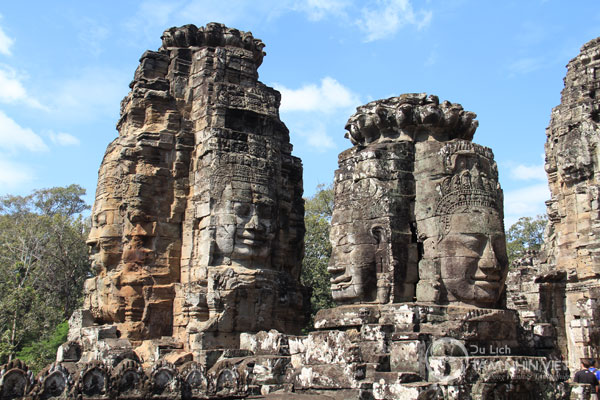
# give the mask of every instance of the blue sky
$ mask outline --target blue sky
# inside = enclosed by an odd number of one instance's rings
[[[169,27],[191,23],[200,26],[213,21],[250,32],[265,42],[267,55],[259,71],[261,81],[282,91],[281,118],[290,130],[295,154],[303,159],[305,195],[313,195],[317,184],[331,182],[339,153],[351,145],[344,137],[344,125],[356,106],[374,100],[411,92],[426,92],[463,105],[465,109],[476,112],[480,125],[473,141],[493,148],[500,170],[500,180],[504,190],[507,227],[521,217],[545,212],[544,201],[549,198],[543,165],[543,146],[551,109],[559,103],[567,62],[577,55],[582,44],[600,35],[600,3],[596,0],[557,1],[553,0],[486,1],[482,0],[386,0],[364,1],[325,0],[207,1],[183,0],[51,1],[3,2],[0,6],[0,194],[29,194],[33,189],[78,183],[88,190],[87,200],[92,203],[98,170],[106,145],[115,138],[120,101],[126,94],[140,56],[147,49],[157,50],[162,32]]]

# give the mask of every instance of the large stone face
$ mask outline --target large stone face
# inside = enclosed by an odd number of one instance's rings
[[[339,167],[335,176],[335,207],[332,219],[331,239],[333,250],[329,271],[332,275],[332,291],[334,299],[340,303],[384,303],[416,300],[446,304],[455,302],[484,307],[497,307],[503,292],[507,263],[503,222],[502,193],[498,183],[497,169],[491,150],[470,142],[477,126],[474,113],[465,111],[460,105],[447,102],[440,103],[436,96],[421,94],[408,94],[399,97],[376,101],[360,107],[349,120],[346,129],[354,147],[340,154]]]
[[[280,93],[258,82],[257,70],[263,59],[263,42],[246,33],[215,23],[202,28],[190,25],[165,31],[160,51],[148,51],[142,56],[128,95],[122,102],[118,138],[109,145],[100,169],[96,199],[92,214],[93,224],[89,239],[96,276],[87,282],[85,307],[91,311],[97,323],[116,325],[122,338],[142,340],[174,335],[188,348],[198,350],[226,345],[235,347],[238,333],[275,328],[284,332],[298,332],[304,321],[304,290],[299,284],[303,237],[302,167],[299,159],[292,156],[288,130],[278,117]],[[223,339],[206,340],[207,332],[220,332]]]
[[[366,148],[353,148],[340,154],[340,167],[335,174],[335,206],[332,218],[331,238],[332,250],[329,271],[332,275],[332,296],[339,303],[370,302],[411,301],[414,295],[414,284],[416,277],[417,246],[413,239],[410,226],[410,208],[414,193],[412,170],[414,153],[412,143],[400,142],[396,143],[374,144]]]
[[[417,146],[424,155],[417,158],[415,177],[419,181],[415,206],[419,239],[423,244],[423,253],[419,264],[420,280],[417,286],[417,296],[419,300],[446,303],[458,302],[481,307],[498,307],[503,290],[508,266],[504,234],[502,192],[498,183],[497,168],[490,149],[464,140],[454,140],[448,143],[426,142]]]

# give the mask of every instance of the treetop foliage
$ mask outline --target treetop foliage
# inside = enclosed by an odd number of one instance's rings
[[[57,187],[35,190],[31,195],[25,196],[18,196],[8,195],[0,197],[0,214],[9,215],[22,215],[28,213],[34,213],[51,217],[57,214],[69,217],[79,214],[90,208],[81,197],[86,193],[85,189],[78,185],[74,184],[65,187]]]
[[[323,184],[320,184],[316,187],[317,191],[314,196],[305,200],[305,215],[325,218],[329,221],[333,213],[334,201],[334,196],[333,185],[331,184],[327,186]]]
[[[544,232],[547,222],[547,216],[543,215],[539,215],[535,217],[522,217],[508,229],[506,233],[507,245],[507,251],[510,264],[517,259],[523,256],[526,251],[540,251],[544,238]]]

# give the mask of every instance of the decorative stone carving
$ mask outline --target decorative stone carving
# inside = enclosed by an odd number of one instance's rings
[[[58,363],[54,363],[41,372],[37,379],[36,383],[37,387],[32,391],[33,396],[43,399],[58,398],[62,396],[66,397],[73,385],[73,380],[67,369],[62,365]]]
[[[471,140],[478,125],[475,113],[464,111],[461,105],[445,101],[440,104],[438,96],[432,95],[411,93],[387,99],[374,101],[357,108],[357,112],[350,117],[346,125],[347,136],[354,145],[361,145],[365,146],[378,141],[420,141],[430,136],[439,141],[445,141],[455,139]]]
[[[208,391],[208,380],[205,368],[197,362],[190,361],[180,366],[180,375],[183,382],[183,387],[184,393],[188,393],[189,395],[199,397]]]
[[[150,377],[151,383],[151,392],[155,395],[172,395],[177,396],[182,391],[180,375],[173,365],[163,361],[155,364],[152,369]]]
[[[386,303],[418,300],[444,304],[458,302],[483,307],[495,307],[499,305],[508,267],[505,246],[502,193],[498,183],[497,169],[491,149],[469,142],[478,124],[474,113],[464,111],[460,105],[444,102],[440,105],[437,97],[423,94],[408,94],[395,98],[381,100],[359,107],[346,126],[354,147],[340,154],[335,180],[335,207],[332,219],[331,238],[333,249],[329,270],[332,275],[332,295],[339,303]]]
[[[144,386],[148,378],[146,377],[140,364],[134,360],[130,359],[124,359],[112,370],[110,386],[114,392],[114,395],[126,395],[135,396],[144,391]]]
[[[0,398],[5,399],[11,399],[20,398],[26,395],[33,386],[33,376],[29,368],[20,360],[16,359],[0,367]]]
[[[415,206],[419,239],[423,244],[423,255],[419,262],[420,281],[417,288],[417,299],[445,303],[459,302],[482,307],[497,307],[504,290],[504,284],[508,268],[504,230],[502,192],[498,183],[497,168],[490,149],[462,140],[454,140],[442,146],[428,143],[422,147],[437,151],[428,157],[419,157],[416,165],[417,193]],[[438,288],[433,297],[428,292],[427,288]],[[431,183],[422,182],[428,176]]]
[[[109,388],[109,379],[110,374],[103,362],[95,361],[81,367],[80,372],[75,383],[76,391],[81,394],[89,397],[106,395]]]

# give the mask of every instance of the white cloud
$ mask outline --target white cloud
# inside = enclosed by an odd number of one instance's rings
[[[517,180],[531,180],[546,181],[547,179],[546,173],[543,164],[539,165],[527,165],[519,164],[510,167],[510,174],[512,179]]]
[[[327,133],[325,126],[322,124],[316,124],[312,126],[307,128],[295,129],[293,132],[304,139],[309,147],[316,151],[320,153],[324,152],[328,150],[336,148],[336,146],[333,140]]]
[[[508,69],[512,76],[516,75],[532,73],[542,68],[545,62],[541,58],[537,57],[526,57],[513,61],[509,66],[508,64]]]
[[[247,25],[255,25],[265,20],[269,21],[280,16],[285,13],[297,9],[297,4],[301,0],[264,0],[252,2],[245,0],[231,0],[227,1],[217,0],[193,0],[181,3],[174,9],[173,13],[178,21],[193,21],[218,22],[223,23],[231,27],[235,25],[242,30],[247,30]],[[309,1],[316,4],[308,9],[314,9],[320,3],[329,3],[334,1],[332,0],[321,1],[317,0]]]
[[[39,136],[30,129],[22,127],[0,110],[0,147],[13,152],[20,149],[24,149],[35,152],[48,150],[48,148],[40,136]]]
[[[219,22],[245,30],[244,25],[255,24],[262,20],[276,17],[287,11],[295,9],[294,0],[265,0],[258,2],[251,2],[244,0],[231,0],[227,1],[217,0],[181,0],[177,1],[153,0],[146,0],[141,3],[135,15],[126,23],[127,27],[135,33],[144,32],[148,35],[157,35],[151,27],[164,29],[170,26],[187,24],[194,20],[197,25],[203,25],[209,22]]]
[[[547,183],[540,183],[533,185],[513,190],[504,193],[505,224],[506,228],[510,227],[513,224],[521,217],[528,216],[532,217],[546,212],[545,201],[551,198]]]
[[[0,187],[2,187],[3,191],[7,189],[11,189],[25,183],[31,182],[34,178],[34,172],[27,166],[9,161],[0,157]]]
[[[137,11],[125,24],[134,34],[156,35],[156,29],[198,21],[202,25],[207,22],[216,21],[245,30],[248,25],[259,25],[290,12],[304,13],[309,21],[319,21],[329,17],[335,17],[338,24],[343,26],[354,25],[367,33],[366,41],[371,41],[391,36],[403,27],[409,25],[421,29],[429,25],[433,15],[430,10],[422,9],[415,10],[410,0],[370,0],[365,8],[361,8],[363,3],[355,0],[264,0],[257,2],[249,2],[245,0],[180,0],[176,1],[156,0],[144,0],[140,5]],[[350,21],[350,14],[361,14],[358,20]]]
[[[55,144],[62,146],[76,146],[80,144],[80,143],[79,139],[69,134],[65,133],[58,133],[50,132],[49,135],[51,141]]]
[[[59,82],[55,89],[49,94],[48,101],[52,110],[52,115],[60,119],[67,119],[71,121],[90,121],[100,118],[112,118],[116,122],[119,116],[119,106],[121,99],[129,92],[128,84],[131,77],[130,73],[106,68],[92,68],[84,71],[79,75],[68,80]]]
[[[11,48],[14,42],[14,40],[7,35],[2,28],[1,26],[0,28],[0,53],[6,55],[11,55]]]
[[[156,26],[161,26],[166,28],[173,13],[179,6],[180,8],[182,4],[181,2],[158,0],[147,0],[140,3],[137,13],[128,20],[125,24],[130,30],[135,32],[148,29],[149,25]]]
[[[46,109],[39,101],[29,95],[22,84],[16,71],[7,66],[0,66],[0,102],[7,103],[15,103],[19,102],[27,105],[33,108],[42,109]]]
[[[377,0],[376,6],[365,8],[362,9],[362,18],[357,21],[358,26],[367,34],[366,41],[368,42],[392,36],[403,27],[409,25],[413,25],[418,29],[422,29],[430,24],[433,15],[431,11],[425,10],[414,10],[410,0]]]
[[[305,112],[321,112],[330,113],[339,109],[345,109],[354,107],[360,104],[359,96],[344,86],[334,79],[330,77],[326,77],[321,80],[320,85],[312,84],[306,85],[298,89],[289,89],[283,86],[275,84],[275,88],[281,92],[282,98],[280,110],[284,112],[300,111]]]
[[[85,49],[95,56],[99,56],[103,50],[102,42],[107,39],[110,33],[109,28],[90,18],[83,18],[78,21],[80,28],[78,36],[79,41],[83,43]]]
[[[350,5],[350,1],[340,0],[307,0],[305,1],[296,1],[294,7],[295,10],[302,11],[306,13],[309,20],[318,21],[329,15],[342,16],[345,14],[345,9]]]

